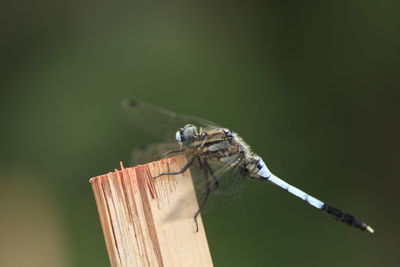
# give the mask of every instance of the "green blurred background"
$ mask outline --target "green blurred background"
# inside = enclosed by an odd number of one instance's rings
[[[239,132],[277,175],[315,196],[364,219],[377,231],[370,235],[336,222],[282,190],[266,183],[250,182],[240,201],[220,212],[205,217],[206,230],[215,266],[398,266],[399,238],[399,144],[400,24],[398,1],[273,1],[233,3],[229,1],[48,1],[17,0],[0,3],[0,123],[0,266],[109,266],[107,255],[94,199],[88,179],[117,168],[120,160],[128,161],[132,149],[151,140],[131,128],[120,115],[119,102],[125,98],[141,99],[177,112],[207,118]]]

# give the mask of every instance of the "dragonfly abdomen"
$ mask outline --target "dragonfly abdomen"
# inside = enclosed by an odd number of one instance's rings
[[[326,213],[330,216],[339,221],[341,221],[348,225],[359,229],[363,231],[367,231],[373,234],[374,230],[365,223],[354,216],[346,213],[338,209],[334,208],[319,200],[313,197],[301,190],[287,183],[281,179],[272,174],[266,180],[271,182],[275,184],[289,192],[294,195],[304,200],[309,204]]]
[[[305,201],[309,204],[319,209],[323,208],[324,203],[321,201],[313,197],[301,190],[287,183],[273,174],[272,173],[268,179],[265,179],[277,185],[292,194],[300,198]]]

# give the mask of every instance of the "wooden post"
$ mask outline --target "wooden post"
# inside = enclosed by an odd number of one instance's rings
[[[196,228],[193,217],[198,208],[198,204],[189,170],[180,175],[162,176],[156,179],[151,178],[161,173],[180,170],[186,162],[186,158],[183,156],[175,158],[171,158],[135,167],[125,168],[121,165],[121,169],[113,172],[90,179],[94,193],[110,260],[113,267],[141,266],[199,266],[203,267],[212,266],[212,262],[201,217],[198,218],[199,231],[195,232]]]

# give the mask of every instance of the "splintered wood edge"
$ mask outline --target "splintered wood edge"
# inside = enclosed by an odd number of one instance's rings
[[[119,170],[95,177],[90,179],[96,202],[110,260],[112,266],[213,266],[202,221],[200,215],[198,221],[200,230],[196,233],[193,215],[199,209],[189,170],[181,175],[163,176],[154,181],[153,177],[164,172],[169,172],[181,169],[187,161],[184,156],[170,158],[134,167],[124,168],[121,161]],[[185,217],[168,220],[169,216],[179,210]],[[187,206],[181,203],[184,196]]]

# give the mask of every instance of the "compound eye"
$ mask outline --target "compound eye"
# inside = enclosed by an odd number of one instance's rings
[[[177,131],[176,134],[176,141],[178,142],[182,142],[184,141],[183,130],[181,129]]]

